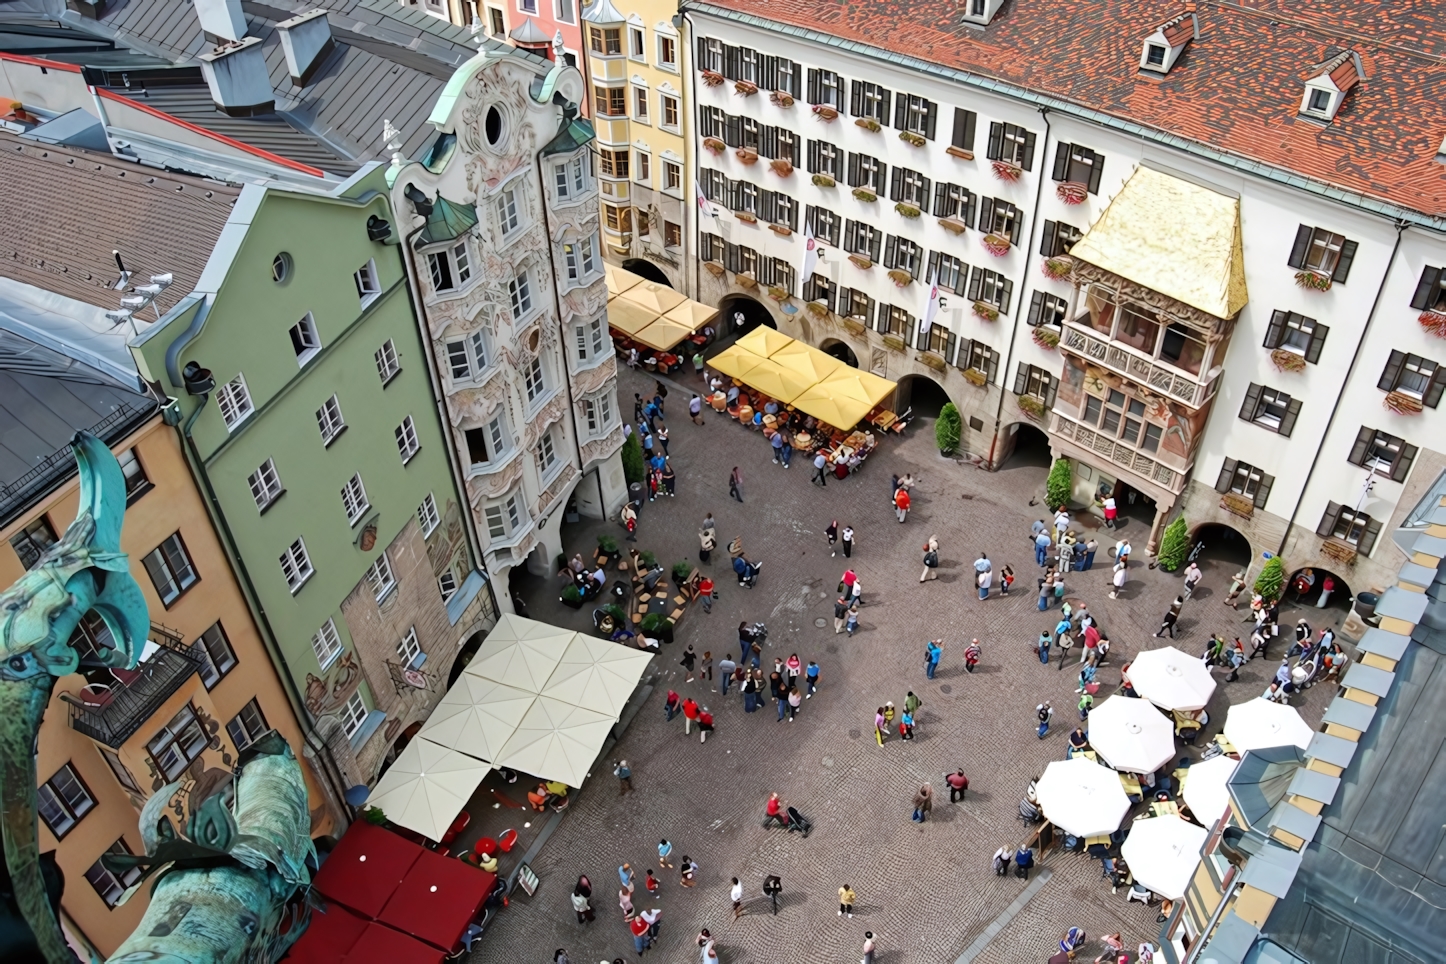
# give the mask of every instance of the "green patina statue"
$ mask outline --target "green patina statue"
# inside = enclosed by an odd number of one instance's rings
[[[313,856],[306,789],[300,765],[286,742],[273,731],[241,753],[239,776],[205,800],[192,800],[184,838],[162,812],[180,786],[172,783],[147,801],[140,820],[146,855],[111,855],[105,859],[113,871],[142,866],[153,881],[151,902],[137,930],[110,958],[112,963],[216,964],[275,961],[304,931],[307,921],[308,857]],[[92,609],[106,621],[117,646],[98,655],[104,666],[134,668],[150,627],[146,604],[119,544],[126,498],[123,474],[110,450],[94,436],[79,432],[72,441],[79,468],[80,506],[76,520],[30,571],[0,596],[0,823],[11,892],[33,935],[36,948],[50,964],[72,964],[76,958],[67,945],[47,893],[38,846],[35,743],[55,679],[77,671],[80,656],[68,641],[81,618]]]

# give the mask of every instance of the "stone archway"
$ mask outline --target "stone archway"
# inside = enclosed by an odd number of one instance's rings
[[[899,379],[894,403],[898,412],[912,408],[915,417],[922,417],[932,419],[938,416],[944,404],[952,401],[947,392],[939,382],[927,375],[915,374],[908,374]]]
[[[999,470],[1022,468],[1042,468],[1047,470],[1053,463],[1048,437],[1038,425],[1029,421],[1020,421],[1001,427],[995,461]]]
[[[651,262],[644,259],[634,259],[623,260],[621,267],[626,270],[646,279],[669,287],[673,287],[672,283],[661,269]]]
[[[451,688],[479,650],[487,635],[487,631],[479,631],[470,636],[462,646],[454,660],[448,676],[447,687]]]
[[[1316,608],[1343,612],[1349,610],[1353,604],[1354,596],[1348,584],[1341,576],[1317,566],[1299,569],[1291,573],[1287,580],[1282,599],[1307,611]],[[1331,578],[1333,585],[1324,606],[1320,605],[1325,579]],[[1313,621],[1315,617],[1307,617]]]
[[[860,368],[859,359],[851,348],[844,342],[835,338],[824,338],[818,347],[825,353],[837,359],[854,368]]]
[[[762,324],[777,330],[777,325],[770,311],[759,302],[751,297],[742,295],[732,295],[722,301],[719,308],[719,314],[722,330],[735,335],[743,335]]]
[[[1206,560],[1218,561],[1223,567],[1231,568],[1232,572],[1249,566],[1254,558],[1254,552],[1248,539],[1241,532],[1226,524],[1213,522],[1197,525],[1190,536],[1191,552],[1198,544],[1200,548],[1195,561],[1203,568]]]

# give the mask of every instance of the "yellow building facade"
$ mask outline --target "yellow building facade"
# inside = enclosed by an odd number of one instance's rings
[[[687,96],[689,68],[685,21],[677,15],[676,3],[663,0],[597,0],[583,10],[587,70],[596,134],[596,171],[600,187],[603,238],[606,260],[692,295],[696,287],[695,273],[685,267],[693,261],[695,206],[690,154],[692,109]]]

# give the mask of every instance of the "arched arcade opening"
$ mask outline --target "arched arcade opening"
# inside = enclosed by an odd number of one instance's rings
[[[622,268],[649,280],[672,288],[672,283],[661,269],[656,265],[644,259],[628,259],[621,264]]]
[[[896,411],[902,412],[912,408],[915,417],[937,418],[943,406],[951,400],[943,386],[928,376],[916,374],[909,374],[899,379],[894,405]]]
[[[851,367],[859,368],[859,363],[857,356],[847,344],[840,340],[831,338],[827,338],[822,341],[819,347],[824,353],[843,362]]]
[[[724,326],[723,330],[732,335],[742,335],[762,325],[777,329],[777,325],[768,309],[751,297],[740,295],[734,295],[724,299],[720,305],[719,318]]]
[[[1315,609],[1333,611],[1332,615],[1346,612],[1351,608],[1354,597],[1350,587],[1341,576],[1319,567],[1306,567],[1292,572],[1286,584],[1283,600],[1286,605],[1293,605],[1305,610]]]

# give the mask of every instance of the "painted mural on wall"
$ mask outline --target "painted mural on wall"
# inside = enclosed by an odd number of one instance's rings
[[[354,651],[348,649],[329,668],[322,678],[308,672],[304,698],[309,712],[316,718],[340,708],[356,690],[361,681],[362,674]]]

